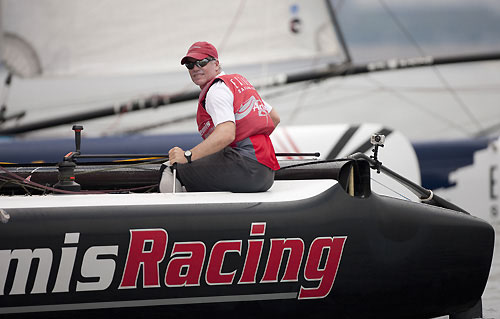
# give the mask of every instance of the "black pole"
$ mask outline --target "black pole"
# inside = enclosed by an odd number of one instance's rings
[[[97,110],[73,114],[47,120],[35,122],[4,129],[0,129],[0,135],[12,135],[53,127],[60,125],[67,124],[114,115],[142,110],[151,108],[155,108],[175,103],[196,99],[198,98],[199,90],[180,94],[169,97],[163,96],[154,96],[141,100],[121,105],[117,107],[111,106]]]
[[[496,60],[500,60],[500,52],[495,52],[491,53],[467,55],[445,57],[421,57],[387,60],[358,65],[350,64],[343,64],[325,69],[294,74],[280,74],[267,78],[261,82],[266,84],[257,87],[271,87],[305,81],[316,80],[320,80],[332,77],[342,76],[399,69],[404,69],[437,65],[485,61]],[[66,124],[118,114],[159,107],[180,102],[197,99],[200,91],[193,91],[170,96],[153,96],[133,103],[123,104],[118,107],[105,107],[99,110],[84,112],[43,121],[35,122],[4,129],[0,129],[0,135],[13,135]]]
[[[334,31],[342,49],[345,56],[345,62],[347,63],[351,63],[352,61],[351,55],[346,43],[342,30],[336,16],[335,9],[331,0],[325,0],[334,29]]]
[[[431,191],[411,181],[379,163],[365,154],[361,153],[355,153],[348,158],[361,159],[368,161],[373,169],[377,169],[397,181],[408,189],[420,198],[423,202],[431,205],[445,208],[453,210],[470,215],[468,212],[461,208],[436,195]]]
[[[320,153],[319,152],[309,153],[295,153],[291,152],[289,153],[275,153],[275,156],[279,157],[283,157],[300,156],[304,156],[319,157],[320,155]]]

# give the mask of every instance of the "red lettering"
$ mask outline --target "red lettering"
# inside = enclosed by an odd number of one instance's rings
[[[128,253],[122,280],[119,288],[136,288],[137,281],[140,268],[143,267],[143,287],[159,287],[159,264],[164,258],[168,235],[164,229],[143,229],[139,230],[130,230],[130,241]],[[150,243],[150,247],[146,250],[146,243]]]
[[[260,235],[264,235],[265,233],[266,223],[264,222],[260,223],[252,223],[251,226],[251,230],[250,235],[253,236]]]
[[[175,243],[172,252],[171,256],[182,254],[184,256],[178,256],[171,259],[167,267],[165,278],[166,285],[171,287],[194,286],[199,286],[201,274],[205,258],[206,248],[204,242],[187,242],[183,243]],[[183,274],[183,269],[185,270],[185,274]]]
[[[212,247],[205,271],[205,282],[209,285],[229,285],[233,284],[237,272],[241,271],[241,276],[237,284],[255,284],[259,282],[257,277],[266,239],[258,238],[248,239],[248,245],[244,262],[242,256],[242,240],[225,240],[216,242]],[[162,229],[138,229],[130,231],[130,243],[119,289],[136,288],[140,272],[142,276],[142,288],[160,287],[159,265],[165,259],[168,237],[166,230]],[[332,290],[347,237],[318,237],[312,241],[303,269],[304,285],[299,288],[298,299],[314,299],[326,297]],[[173,242],[171,257],[166,267],[164,277],[164,284],[168,287],[178,287],[201,286],[201,279],[207,253],[207,247],[203,241],[194,242]],[[300,238],[271,238],[267,261],[259,283],[297,282],[302,265],[305,249],[304,241]],[[250,229],[250,236],[264,236],[266,232],[266,222],[253,222]],[[229,255],[235,253],[239,255]]]
[[[249,245],[245,261],[243,272],[241,277],[238,283],[245,284],[256,283],[256,275],[262,251],[264,240],[248,240]]]
[[[248,240],[248,248],[243,271],[242,275],[239,281],[239,284],[247,284],[256,283],[256,275],[259,264],[263,246],[265,240]],[[250,237],[251,236],[265,235],[266,222],[253,222],[251,225]]]
[[[289,251],[289,255],[286,266],[285,273],[281,281],[298,281],[298,276],[304,252],[304,243],[301,239],[298,238],[294,239],[271,239],[271,246],[265,272],[261,282],[265,282],[270,283],[278,281],[278,275],[285,249]]]
[[[315,280],[319,280],[319,285],[315,288],[307,288],[301,287],[299,294],[298,299],[302,299],[323,298],[329,294],[332,288],[339,265],[346,237],[320,237],[315,239],[311,245],[307,259],[304,274],[305,279],[309,281]],[[324,268],[320,268],[321,259],[325,250],[329,251]]]
[[[206,273],[206,280],[207,284],[212,285],[217,285],[232,284],[236,271],[236,270],[229,273],[222,273],[222,268],[224,261],[226,253],[231,252],[236,252],[241,255],[241,251],[242,241],[219,241],[213,246],[207,268]]]

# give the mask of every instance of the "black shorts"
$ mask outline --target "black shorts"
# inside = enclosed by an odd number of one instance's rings
[[[198,160],[189,163],[177,165],[177,179],[185,186],[187,191],[219,191],[242,192],[261,192],[266,191],[274,184],[274,171],[268,167],[242,155],[229,146],[220,151]]]

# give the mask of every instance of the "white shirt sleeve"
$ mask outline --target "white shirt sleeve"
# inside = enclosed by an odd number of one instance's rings
[[[231,91],[223,81],[218,81],[211,86],[207,93],[205,101],[205,107],[207,112],[211,117],[214,124],[216,126],[221,123],[229,121],[235,122],[234,109],[233,105],[234,97],[233,93]]]

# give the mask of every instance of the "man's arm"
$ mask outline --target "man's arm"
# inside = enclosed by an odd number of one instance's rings
[[[273,122],[275,129],[277,126],[280,122],[280,117],[277,111],[268,103],[264,100],[261,100],[264,102],[264,106],[267,111],[269,114]]]
[[[273,108],[270,113],[269,113],[275,127],[276,128],[280,122],[280,117],[277,111]]]
[[[236,127],[234,122],[228,121],[217,125],[212,133],[203,141],[193,148],[191,149],[193,161],[215,153],[223,149],[234,141],[235,137],[235,131]],[[188,161],[184,156],[184,150],[178,147],[174,147],[169,152],[169,160],[171,164],[178,163],[185,163]]]

